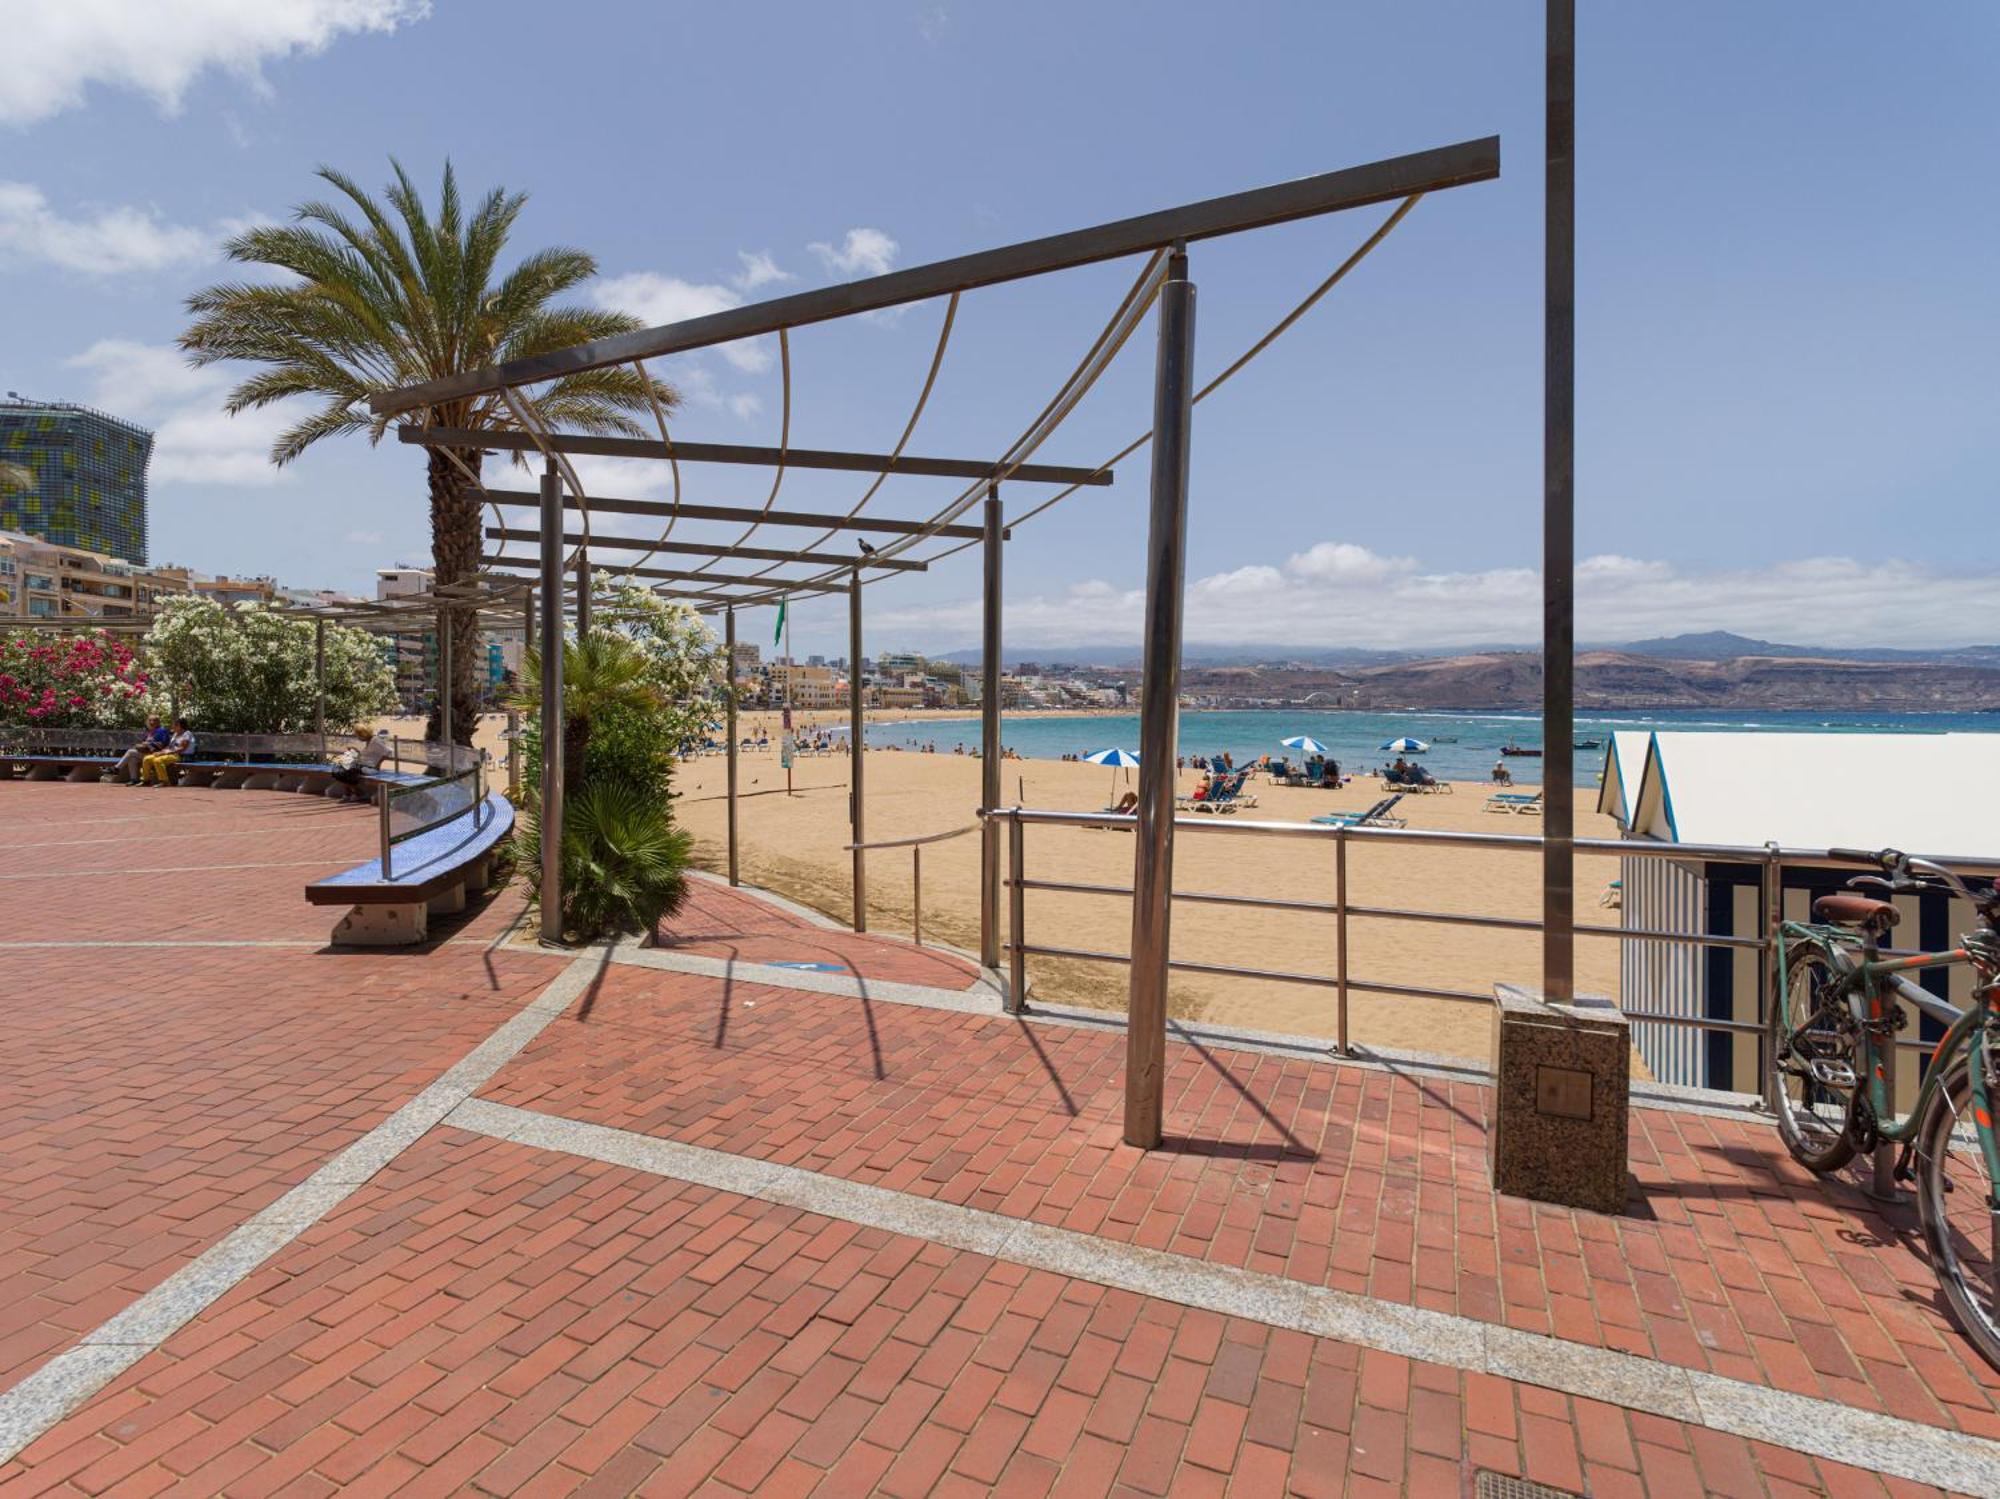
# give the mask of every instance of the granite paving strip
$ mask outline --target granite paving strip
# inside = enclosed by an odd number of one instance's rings
[[[582,994],[603,967],[603,954],[595,949],[576,958],[531,1001],[458,1062],[389,1117],[207,1251],[0,1396],[0,1464],[4,1462],[209,1306],[331,1211],[484,1084]]]
[[[1470,1373],[1490,1375],[1960,1492],[2000,1497],[2000,1443],[1599,1347],[1509,1329],[1469,1318],[1219,1265],[812,1172],[469,1098],[443,1119],[447,1126],[524,1146],[565,1153],[925,1240],[1036,1270]]]

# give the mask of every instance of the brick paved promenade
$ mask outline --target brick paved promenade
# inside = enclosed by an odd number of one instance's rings
[[[1486,1186],[1481,1086],[1216,1039],[1169,1043],[1169,1148],[1146,1156],[1119,1143],[1122,1037],[1101,1019],[1005,1020],[962,960],[886,938],[856,937],[705,882],[657,949],[553,955],[503,941],[520,906],[510,893],[439,927],[425,950],[363,953],[324,946],[335,913],[304,905],[306,881],[369,855],[369,813],[282,794],[0,785],[0,956],[8,1042],[0,1051],[0,1446],[0,1493],[1237,1494],[1467,1495],[1480,1468],[1602,1496],[2000,1493],[1996,1379],[1943,1320],[1907,1205],[1881,1210],[1848,1186],[1806,1182],[1757,1121],[1658,1107],[1634,1111],[1633,1198],[1617,1219],[1497,1199]]]

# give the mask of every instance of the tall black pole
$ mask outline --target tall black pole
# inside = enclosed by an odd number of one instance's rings
[[[1543,995],[1551,1001],[1568,1002],[1574,992],[1574,467],[1574,233],[1575,0],[1547,0],[1545,242],[1545,398],[1543,557],[1544,606],[1543,633],[1544,702]]]
[[[543,943],[562,944],[562,918],[561,847],[564,821],[563,690],[564,625],[563,614],[564,577],[561,557],[563,513],[562,481],[554,459],[549,460],[542,479],[540,520],[541,676],[540,734],[542,757],[539,812],[541,845],[540,936]]]
[[[1144,1150],[1158,1147],[1162,1137],[1165,1029],[1169,970],[1178,681],[1181,655],[1191,423],[1195,296],[1184,247],[1176,245],[1160,295],[1140,718],[1140,748],[1123,1139]]]
[[[984,507],[983,545],[982,636],[983,689],[981,707],[981,806],[988,814],[981,833],[980,962],[988,970],[997,968],[1000,960],[1000,828],[991,815],[1002,799],[1002,744],[1000,679],[1002,671],[1002,519],[998,485],[990,485]],[[1011,993],[1006,996],[1007,1009],[1018,1013],[1021,996]]]
[[[738,727],[735,665],[737,636],[735,610],[729,607],[725,612],[725,647],[728,659],[725,667],[726,789],[727,865],[730,886],[739,885],[738,796]]]
[[[853,928],[857,933],[866,931],[866,856],[863,848],[865,821],[864,784],[865,750],[865,718],[861,663],[863,647],[863,592],[859,565],[852,570],[849,609],[850,822],[852,850]]]

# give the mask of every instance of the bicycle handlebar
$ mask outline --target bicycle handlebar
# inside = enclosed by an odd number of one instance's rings
[[[1827,855],[1831,859],[1872,865],[1883,870],[1889,878],[1879,879],[1863,876],[1849,882],[1852,886],[1864,883],[1879,884],[1895,893],[1914,893],[1937,885],[1914,879],[1914,875],[1921,873],[1943,883],[1947,889],[1981,909],[1996,904],[1996,893],[1991,887],[1983,896],[1972,891],[1957,874],[1942,865],[1889,848],[1873,851],[1845,848],[1828,848]]]

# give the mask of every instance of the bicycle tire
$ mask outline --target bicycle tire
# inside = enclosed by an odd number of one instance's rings
[[[1804,1080],[1781,1067],[1781,1048],[1809,1016],[1793,1020],[1798,984],[1817,968],[1830,980],[1836,972],[1824,949],[1814,944],[1797,948],[1788,961],[1783,990],[1774,998],[1768,1023],[1768,1046],[1770,1090],[1780,1138],[1794,1160],[1816,1174],[1826,1174],[1844,1167],[1856,1154],[1851,1125],[1861,1088],[1862,1070],[1851,1050],[1846,1060],[1857,1081],[1837,1110],[1828,1110],[1828,1103],[1839,1098],[1837,1088]],[[1794,1100],[1788,1089],[1796,1084],[1802,1096]],[[1814,1093],[1824,1096],[1815,1104]]]
[[[1970,1105],[1969,1061],[1961,1054],[1933,1096],[1920,1128],[1917,1168],[1919,1209],[1927,1250],[1950,1316],[1961,1332],[1987,1362],[2000,1370],[2000,1293],[1996,1293],[1992,1277],[1993,1245],[1985,1206],[1992,1190],[1978,1147],[1953,1149],[1950,1136]],[[1956,1223],[1951,1216],[1952,1199],[1974,1196],[1965,1189],[1974,1185],[1985,1188],[1978,1198],[1957,1204],[1962,1210]],[[1956,1166],[1958,1191],[1946,1192],[1947,1171]]]

